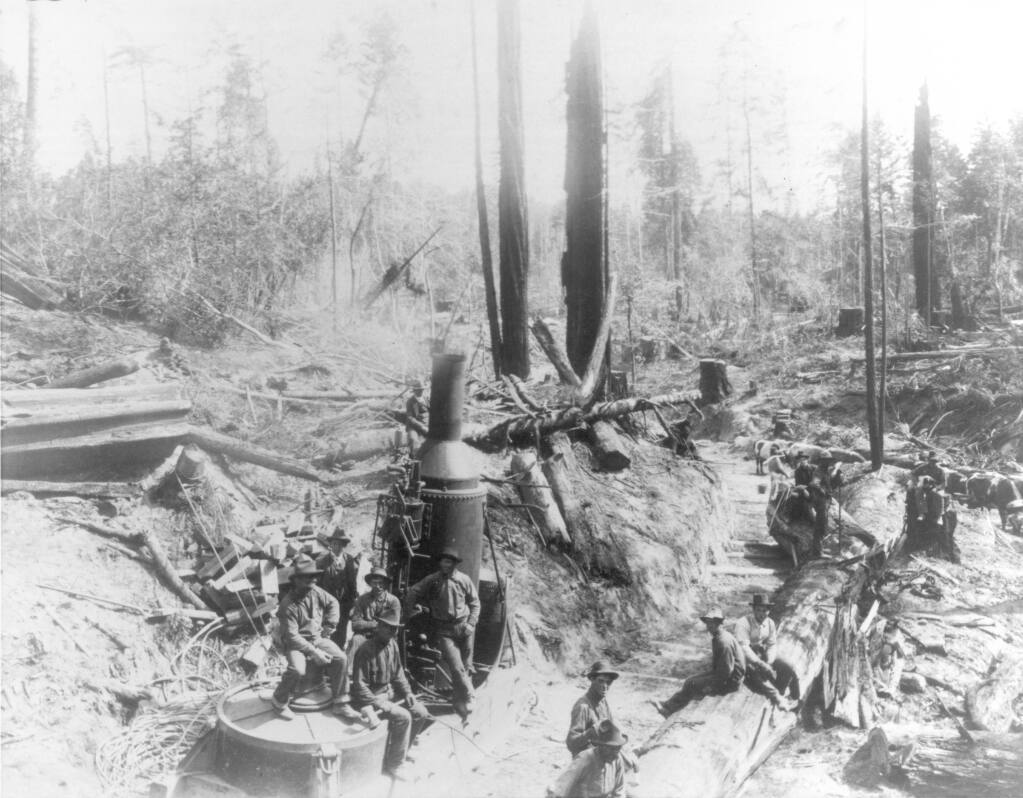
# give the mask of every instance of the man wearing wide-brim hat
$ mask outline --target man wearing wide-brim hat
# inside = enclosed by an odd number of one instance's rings
[[[315,584],[315,580],[322,572],[311,557],[299,555],[295,560],[290,579],[292,589],[279,605],[277,615],[280,627],[280,636],[288,666],[273,694],[261,696],[270,701],[274,710],[282,719],[292,720],[295,716],[289,705],[307,668],[308,661],[323,667],[329,680],[334,712],[346,720],[353,721],[362,719],[350,706],[348,694],[347,661],[346,655],[330,638],[340,620],[339,604],[335,598]]]
[[[423,383],[418,379],[413,379],[409,384],[412,394],[407,400],[405,408],[406,416],[409,421],[425,425],[428,419],[429,405],[423,398],[424,388]],[[416,451],[422,442],[422,435],[410,422],[406,427],[409,440],[410,456],[415,456]]]
[[[400,609],[390,607],[383,610],[376,619],[373,635],[360,646],[354,656],[352,688],[352,699],[354,707],[383,715],[388,721],[388,738],[383,771],[395,779],[404,779],[403,766],[411,740],[431,722],[430,712],[416,699],[405,674],[395,636],[401,626]]]
[[[776,705],[783,705],[778,688],[778,674],[776,662],[776,644],[777,632],[775,623],[769,614],[773,604],[762,594],[754,594],[750,605],[751,611],[736,622],[733,633],[746,658],[747,668],[746,684],[753,690],[766,696]]]
[[[593,664],[585,675],[590,683],[586,692],[573,705],[570,718],[570,726],[566,739],[566,745],[573,758],[593,745],[596,738],[599,724],[605,720],[613,720],[612,713],[605,695],[612,684],[620,675],[610,667],[609,663],[603,660],[599,660]]]
[[[362,555],[352,555],[345,551],[351,539],[343,527],[337,525],[329,536],[318,536],[319,542],[329,550],[316,561],[323,572],[318,584],[339,602],[341,620],[331,639],[340,648],[344,650],[347,638],[348,619],[358,594],[358,573]]]
[[[622,750],[628,739],[612,720],[604,720],[598,725],[593,741],[593,746],[580,753],[547,791],[547,798],[624,798],[628,792],[627,779],[630,769]]]
[[[406,618],[422,611],[428,611],[433,640],[440,650],[449,669],[455,693],[455,703],[464,709],[465,715],[474,709],[475,694],[472,682],[474,641],[475,631],[480,612],[480,602],[476,587],[469,576],[456,569],[461,558],[457,550],[447,547],[436,556],[437,570],[411,587],[406,597]]]
[[[377,619],[385,612],[389,612],[400,617],[401,607],[399,599],[388,591],[391,579],[387,571],[380,567],[374,567],[364,576],[364,581],[370,586],[370,590],[360,595],[356,600],[350,614],[352,637],[348,650],[349,663],[353,663],[354,654],[358,649],[372,634],[377,625]]]

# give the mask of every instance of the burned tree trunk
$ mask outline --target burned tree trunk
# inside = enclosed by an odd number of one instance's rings
[[[915,110],[914,143],[912,160],[913,172],[912,206],[913,222],[912,253],[915,290],[916,309],[924,323],[931,324],[931,311],[941,308],[940,287],[936,265],[937,250],[934,244],[934,197],[932,167],[931,128],[927,83],[921,87],[918,103]]]
[[[518,0],[498,0],[499,137],[500,146],[499,225],[502,357],[502,372],[528,378],[529,374],[528,275],[529,265],[527,209],[524,173],[524,143],[520,65],[520,33]]]
[[[850,337],[859,335],[864,326],[864,309],[860,307],[839,308],[838,323],[835,333],[837,337]]]
[[[596,344],[606,290],[607,277],[604,267],[604,226],[603,97],[599,35],[593,2],[586,2],[580,30],[572,46],[567,72],[567,149],[565,181],[566,199],[566,249],[562,258],[562,274],[567,314],[566,347],[569,360],[576,374],[584,375]]]
[[[829,666],[834,639],[845,633],[837,618],[855,617],[855,606],[870,572],[863,560],[879,567],[901,539],[901,527],[886,515],[889,487],[879,479],[866,477],[850,490],[850,507],[861,509],[872,525],[874,545],[868,545],[855,536],[845,537],[835,559],[814,560],[789,577],[776,600],[774,616],[778,623],[778,650],[779,672],[787,674],[794,696],[805,697],[812,682],[824,671],[825,690],[836,702],[845,698],[844,685],[835,679],[835,669]],[[795,726],[797,715],[772,709],[767,699],[744,688],[731,694],[702,698],[669,717],[639,750],[643,778],[637,798],[677,794],[684,783],[687,794],[710,797],[732,795]]]
[[[511,460],[512,479],[516,484],[530,516],[539,528],[544,539],[548,545],[560,546],[567,549],[571,548],[571,540],[564,520],[555,501],[551,487],[538,462],[535,455],[530,453],[516,453]]]
[[[725,361],[717,359],[703,359],[699,361],[700,371],[700,381],[701,403],[705,405],[721,402],[732,393],[732,387],[727,376],[727,365]]]

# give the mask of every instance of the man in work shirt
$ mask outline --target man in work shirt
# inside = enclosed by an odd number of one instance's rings
[[[735,637],[723,628],[724,616],[719,607],[714,607],[701,617],[712,642],[712,670],[689,677],[684,682],[682,688],[664,702],[652,702],[662,716],[667,717],[681,709],[694,699],[708,695],[719,695],[729,693],[739,689],[746,675],[745,657]]]
[[[574,758],[592,745],[597,736],[599,724],[605,720],[612,720],[612,714],[606,698],[607,691],[620,674],[612,670],[605,661],[600,660],[593,664],[586,676],[590,681],[590,685],[585,694],[576,701],[571,712],[570,726],[566,740],[566,746]]]
[[[776,683],[778,675],[775,668],[776,634],[776,625],[768,615],[772,605],[763,594],[755,594],[751,604],[751,614],[740,618],[735,624],[734,635],[744,654],[747,666],[746,683],[754,691],[764,695],[776,706],[791,710],[791,705],[781,697]]]
[[[386,570],[380,567],[373,567],[364,579],[371,589],[357,598],[351,612],[352,637],[348,651],[349,662],[352,662],[356,651],[373,633],[376,628],[378,618],[387,611],[400,617],[401,607],[399,599],[388,591],[391,580]]]
[[[331,639],[339,648],[344,649],[347,637],[347,622],[358,592],[357,576],[362,555],[353,556],[345,550],[351,541],[343,527],[337,526],[329,537],[319,537],[320,542],[328,548],[328,552],[318,560],[318,566],[324,570],[318,584],[338,601],[340,610],[340,621]]]
[[[627,778],[629,769],[622,749],[628,739],[610,719],[600,722],[592,747],[580,753],[547,791],[546,798],[625,798],[629,793]]]
[[[400,613],[392,608],[387,608],[378,616],[372,637],[359,647],[354,656],[352,698],[354,706],[359,709],[370,708],[388,719],[388,739],[384,762],[384,772],[397,780],[404,780],[403,765],[411,741],[432,722],[429,710],[415,698],[404,672],[395,635],[401,626]]]
[[[423,398],[424,386],[420,380],[416,379],[410,383],[412,394],[406,402],[406,414],[407,418],[425,425],[428,419],[429,406]],[[414,457],[423,440],[421,433],[410,424],[406,428],[408,436],[410,457]]]
[[[349,721],[361,720],[361,716],[351,708],[347,694],[347,660],[345,654],[330,639],[340,620],[339,603],[326,591],[314,584],[316,577],[322,573],[311,558],[304,554],[296,558],[291,579],[292,589],[280,603],[277,614],[280,625],[280,635],[288,665],[277,687],[269,697],[272,707],[281,719],[293,720],[295,715],[289,704],[307,667],[307,660],[324,668],[329,679],[334,713]]]
[[[480,612],[480,603],[476,587],[470,578],[455,567],[462,560],[455,549],[445,549],[437,558],[438,570],[418,582],[409,589],[406,599],[406,618],[424,609],[430,612],[432,636],[450,670],[452,683],[455,689],[455,701],[463,704],[465,713],[472,712],[475,704],[475,692],[472,684],[474,636]]]

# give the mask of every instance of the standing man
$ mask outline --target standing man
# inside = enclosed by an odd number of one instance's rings
[[[471,579],[456,568],[461,559],[457,551],[447,548],[437,558],[438,570],[421,580],[410,588],[406,597],[406,617],[425,610],[430,613],[432,638],[440,650],[451,673],[451,680],[455,690],[455,701],[463,704],[465,714],[471,713],[475,705],[475,694],[470,675],[475,672],[473,661],[474,635],[480,612],[480,603],[476,587]]]
[[[404,780],[403,766],[410,742],[433,721],[429,712],[413,694],[403,668],[395,636],[401,626],[400,613],[389,608],[378,617],[372,637],[359,647],[354,656],[352,696],[354,705],[359,709],[370,708],[388,719],[388,738],[384,761],[384,772],[396,780]]]
[[[599,726],[591,748],[578,755],[547,791],[546,798],[626,798],[628,793],[626,780],[628,768],[622,749],[628,739],[611,720],[604,720]]]
[[[746,666],[744,654],[735,637],[723,628],[724,616],[719,607],[714,607],[700,618],[711,638],[712,652],[712,667],[710,671],[688,677],[684,682],[682,688],[664,702],[653,702],[654,706],[663,717],[667,717],[681,709],[694,699],[708,695],[718,695],[730,693],[739,689],[746,675]]]
[[[820,453],[817,466],[809,486],[810,501],[814,512],[814,531],[812,556],[820,557],[822,553],[822,543],[827,534],[828,511],[834,492],[841,488],[844,483],[844,478],[832,452],[826,448]]]
[[[607,662],[600,660],[593,664],[586,676],[590,681],[590,685],[585,694],[576,701],[571,712],[570,726],[566,740],[566,746],[574,758],[593,745],[598,735],[598,727],[601,722],[614,720],[606,698],[607,692],[613,682],[619,677],[618,673],[610,668]]]
[[[947,477],[945,469],[940,466],[937,452],[932,450],[927,453],[925,461],[914,467],[912,473],[918,485],[922,477],[927,476],[931,478],[935,486],[940,489],[944,489]]]
[[[329,537],[318,537],[319,541],[328,548],[328,552],[321,557],[317,564],[324,571],[319,585],[339,602],[340,621],[331,639],[340,649],[344,650],[347,637],[347,626],[349,616],[358,593],[357,576],[362,555],[353,556],[345,550],[351,540],[342,526],[336,526]]]
[[[326,591],[314,584],[316,577],[322,573],[311,558],[300,554],[295,560],[290,592],[280,603],[277,614],[280,625],[280,635],[288,665],[277,687],[272,694],[261,695],[264,700],[269,699],[274,710],[281,719],[294,720],[295,715],[289,704],[307,667],[308,660],[324,668],[329,679],[334,713],[349,721],[361,720],[361,716],[350,707],[347,691],[347,660],[345,655],[331,639],[340,619],[339,603]]]
[[[360,647],[373,633],[377,626],[377,620],[386,612],[401,617],[401,607],[399,599],[388,591],[391,580],[386,570],[380,567],[373,567],[364,579],[371,589],[357,598],[351,612],[352,636],[348,651],[349,662],[354,663],[354,656]]]
[[[418,422],[423,425],[427,424],[428,419],[429,405],[423,398],[424,387],[422,382],[418,379],[414,379],[410,384],[412,394],[406,402],[406,414],[407,418]],[[409,451],[410,457],[414,457],[422,442],[422,434],[411,425],[407,423],[406,428],[409,441]]]

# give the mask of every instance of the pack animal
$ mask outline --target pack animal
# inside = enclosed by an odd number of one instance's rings
[[[783,452],[787,445],[787,441],[764,439],[760,439],[755,442],[753,451],[755,460],[756,474],[760,475],[764,474],[763,466],[766,460],[773,455]]]
[[[992,481],[988,493],[988,507],[995,507],[999,512],[1002,528],[1006,528],[1009,515],[1008,506],[1011,502],[1022,499],[1021,490],[1023,486],[1023,479],[1016,477],[1008,477],[999,475]]]

